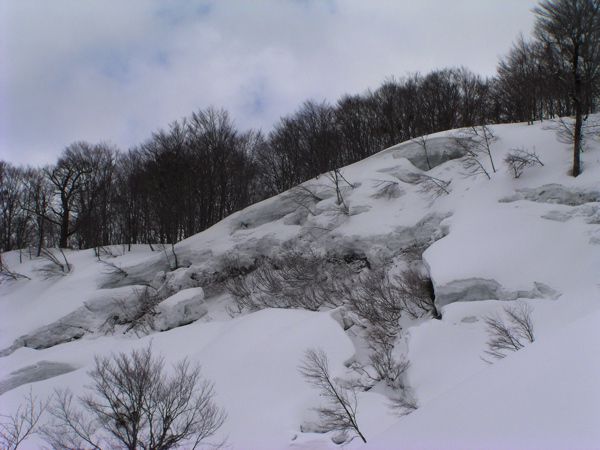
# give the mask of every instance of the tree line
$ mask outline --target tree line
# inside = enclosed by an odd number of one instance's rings
[[[144,142],[123,152],[106,143],[74,142],[65,148],[55,164],[41,168],[19,167],[0,160],[0,251],[29,247],[38,256],[44,247],[92,248],[113,244],[172,244],[207,228],[233,212],[262,199],[286,190],[312,177],[362,159],[394,144],[437,131],[484,124],[542,120],[560,116],[576,116],[573,131],[573,176],[580,173],[581,127],[588,114],[597,111],[600,98],[600,0],[545,0],[535,10],[537,22],[532,38],[519,37],[508,53],[500,59],[496,76],[482,77],[464,68],[448,68],[386,80],[376,89],[353,95],[344,95],[334,104],[323,101],[306,100],[294,113],[281,118],[267,135],[257,130],[240,131],[226,110],[210,108],[198,111],[154,133]]]

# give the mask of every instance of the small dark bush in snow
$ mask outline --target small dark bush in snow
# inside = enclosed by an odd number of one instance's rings
[[[494,358],[499,359],[503,358],[510,352],[519,350],[525,346],[526,342],[535,342],[534,329],[531,316],[532,308],[522,302],[514,306],[505,306],[504,312],[506,316],[506,320],[499,316],[489,316],[484,319],[486,324],[489,337],[487,344],[486,354]]]
[[[425,314],[430,314],[435,318],[441,317],[435,305],[431,280],[417,269],[408,269],[392,277],[380,270],[373,271],[362,277],[359,282],[354,285],[346,287],[346,296],[351,307],[358,315],[373,325],[383,326],[390,331],[397,329],[399,317],[405,312],[415,319]]]
[[[55,250],[46,248],[42,248],[39,256],[49,262],[45,266],[39,269],[40,272],[44,273],[47,278],[60,275],[66,275],[71,271],[72,267],[67,258],[62,248]]]
[[[462,130],[460,134],[454,138],[454,145],[460,149],[464,153],[463,162],[463,166],[466,170],[468,175],[484,174],[489,179],[491,179],[489,170],[486,166],[485,159],[489,160],[491,169],[495,174],[496,170],[491,148],[493,143],[499,139],[487,125],[482,126],[472,127]]]
[[[525,168],[538,165],[543,167],[543,164],[535,152],[530,152],[524,149],[512,149],[507,155],[504,160],[505,163],[509,168],[515,178],[519,178],[522,174]]]
[[[264,258],[254,272],[247,275],[235,277],[227,281],[226,287],[234,299],[239,310],[256,310],[266,308],[301,308],[315,311],[323,307],[338,307],[342,302],[337,280],[346,276],[351,271],[347,263],[327,260],[327,258],[312,251],[303,252],[291,249],[274,258]]]

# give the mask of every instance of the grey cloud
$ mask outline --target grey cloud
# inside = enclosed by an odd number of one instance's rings
[[[493,74],[498,56],[506,52],[519,32],[528,33],[534,18],[529,11],[536,2],[526,0],[386,1],[342,0],[334,1],[294,0],[268,0],[252,2],[241,0],[162,2],[157,0],[99,1],[58,0],[52,1],[15,0],[3,2],[0,11],[2,21],[0,79],[0,158],[20,163],[51,163],[66,144],[78,139],[111,141],[122,148],[139,143],[153,131],[200,108],[211,105],[226,107],[241,127],[261,127],[267,131],[280,115],[292,112],[306,98],[335,100],[341,93],[357,93],[376,86],[387,76],[448,66],[464,65],[482,74]]]

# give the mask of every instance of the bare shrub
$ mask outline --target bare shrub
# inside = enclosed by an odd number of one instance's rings
[[[165,372],[163,358],[154,356],[150,346],[140,350],[134,350],[130,354],[122,353],[108,357],[96,357],[94,370],[89,373],[93,383],[85,396],[76,398],[69,390],[59,391],[49,410],[53,420],[43,427],[43,437],[54,448],[87,448],[168,449],[182,446],[195,449],[207,438],[213,435],[225,421],[225,412],[214,403],[214,385],[201,377],[199,366],[193,366],[185,359],[174,365],[170,376]]]
[[[394,358],[393,353],[395,336],[391,339],[389,335],[386,333],[377,337],[373,335],[373,331],[382,331],[382,327],[371,329],[369,334],[368,345],[371,351],[369,355],[369,364],[364,364],[357,362],[352,363],[351,368],[360,375],[362,380],[359,384],[362,388],[368,390],[377,383],[383,382],[389,387],[396,391],[405,389],[405,385],[403,376],[410,364],[407,360]]]
[[[40,256],[49,263],[37,270],[44,273],[46,277],[51,277],[59,275],[66,275],[71,271],[72,267],[68,261],[66,256],[62,248],[58,248],[57,251],[42,247]]]
[[[543,164],[536,153],[528,151],[524,149],[512,149],[507,155],[504,160],[505,163],[511,171],[515,179],[520,177],[525,169],[525,168],[538,165],[543,167]]]
[[[428,139],[426,135],[424,135],[419,137],[411,140],[413,142],[419,146],[423,151],[426,161],[427,165],[427,169],[429,170],[433,167],[432,166],[430,162],[428,149],[427,145],[427,141]]]
[[[347,215],[349,214],[349,207],[347,203],[344,198],[344,190],[342,186],[345,183],[350,189],[354,189],[354,185],[347,180],[339,169],[334,169],[326,174],[326,176],[331,182],[335,191],[336,197],[336,204],[338,205],[340,212],[341,212]]]
[[[157,314],[156,307],[162,299],[148,287],[145,287],[135,293],[136,297],[127,316],[129,323],[125,331],[126,332],[133,330],[140,330],[145,332],[154,329],[154,318]]]
[[[15,280],[22,279],[26,279],[30,280],[29,276],[11,270],[7,264],[3,262],[2,256],[0,253],[0,282],[2,279]]]
[[[484,163],[483,159],[488,159],[490,163],[492,171],[496,172],[494,161],[491,149],[492,144],[498,139],[486,124],[481,126],[473,127],[463,130],[459,135],[454,138],[454,145],[461,149],[465,155],[463,159],[463,166],[469,175],[483,174],[489,179],[491,179],[490,174]]]
[[[419,191],[423,193],[431,194],[436,198],[440,196],[449,194],[451,190],[450,187],[451,181],[446,181],[423,172],[414,171],[398,175],[398,177],[402,182],[419,186]],[[454,140],[460,141],[461,145],[465,145],[462,138],[457,138]]]
[[[552,130],[556,132],[557,139],[562,143],[571,145],[574,143],[575,125],[575,121],[571,119],[566,119],[561,117],[561,118],[552,119],[547,126],[544,127],[545,130]],[[594,116],[589,116],[582,121],[581,140],[581,148],[585,149],[588,139],[596,134],[597,135],[600,131],[600,119]]]
[[[321,395],[325,400],[327,404],[316,409],[320,417],[321,424],[325,430],[330,431],[338,430],[344,433],[351,432],[362,439],[366,444],[366,439],[358,427],[356,416],[357,406],[356,391],[352,387],[341,384],[332,378],[329,368],[328,359],[325,353],[319,349],[311,349],[306,352],[304,360],[299,367],[299,371],[306,381],[319,389]]]
[[[398,415],[403,416],[409,414],[418,408],[418,402],[410,388],[406,387],[393,396],[390,400],[390,406]]]
[[[15,450],[26,440],[31,436],[38,433],[38,425],[41,417],[48,407],[48,401],[40,401],[30,390],[29,394],[25,397],[25,401],[17,408],[16,412],[10,415],[0,415],[0,448],[7,450]]]
[[[100,260],[103,257],[114,258],[118,256],[122,256],[123,255],[125,250],[123,249],[121,253],[117,253],[115,247],[109,245],[105,246],[104,246],[99,245],[94,247],[95,256]]]
[[[399,322],[404,312],[416,318],[427,312],[437,318],[437,311],[434,304],[430,287],[431,283],[429,279],[416,270],[408,270],[391,278],[382,270],[375,270],[362,277],[355,285],[345,287],[346,296],[351,309],[360,317],[368,323],[366,332],[367,344],[370,350],[368,367],[356,363],[353,368],[366,378],[368,383],[384,382],[391,388],[399,392],[404,390],[403,375],[408,367],[408,361],[394,359],[393,351],[396,340],[401,330]]]
[[[412,268],[402,272],[394,277],[395,282],[400,295],[403,299],[405,308],[408,314],[414,318],[420,317],[424,314],[430,314],[433,318],[440,319],[441,315],[435,304],[435,300],[433,286],[430,278],[426,276],[419,270]]]
[[[366,339],[369,350],[369,365],[354,364],[353,368],[366,379],[368,385],[382,381],[396,392],[395,397],[408,400],[408,394],[402,394],[407,389],[402,378],[409,365],[408,361],[396,359],[393,355],[394,346],[401,331],[400,324],[401,317],[406,314],[414,318],[420,317],[425,313],[439,319],[439,314],[435,306],[431,280],[413,268],[390,278],[382,269],[372,271],[361,278],[355,285],[345,285],[345,294],[352,311],[367,322],[366,331]]]
[[[408,361],[404,360],[396,360],[392,354],[393,346],[382,346],[379,351],[373,352],[370,356],[370,361],[377,374],[377,380],[384,381],[390,387],[397,390],[401,390],[404,388],[403,379],[403,375],[410,365]]]
[[[408,262],[422,261],[423,257],[423,253],[426,249],[428,247],[428,243],[416,241],[415,242],[401,250],[401,253]]]
[[[312,251],[302,252],[295,250],[289,250],[272,259],[264,259],[254,272],[247,275],[233,278],[226,282],[226,287],[235,300],[239,310],[247,309],[252,310],[267,308],[301,308],[315,311],[322,307],[335,307],[340,305],[342,301],[339,291],[337,279],[345,276],[349,269],[329,262],[326,258]]]
[[[352,310],[362,318],[366,320],[373,326],[381,326],[394,334],[398,327],[398,322],[402,314],[404,308],[404,304],[403,300],[400,296],[396,286],[384,271],[380,269],[371,271],[362,276],[356,284],[345,286],[345,293],[348,302]]]
[[[451,181],[444,180],[425,174],[419,174],[417,181],[420,187],[420,191],[424,193],[431,194],[436,198],[442,195],[448,195],[450,192],[450,185]]]
[[[378,190],[371,197],[378,199],[383,198],[389,200],[394,199],[399,197],[404,193],[400,187],[398,182],[390,180],[375,180],[375,187]]]
[[[106,332],[110,333],[114,332],[116,326],[125,326],[123,333],[127,333],[133,330],[135,333],[147,333],[154,330],[154,321],[155,317],[158,313],[156,308],[162,299],[152,288],[146,287],[134,289],[133,299],[123,299],[115,300],[118,306],[119,312],[113,315],[107,319],[101,328]]]
[[[121,279],[125,278],[129,276],[128,272],[123,269],[112,262],[103,259],[99,256],[97,261],[104,265],[105,270],[104,271],[105,274],[113,276],[117,278],[117,279]]]
[[[239,275],[229,279],[225,282],[225,286],[228,292],[231,294],[238,304],[241,304],[241,306],[250,308],[252,304],[250,298],[253,292],[252,290],[252,286],[249,282],[249,278],[243,275]]]
[[[497,315],[485,317],[484,319],[487,326],[488,337],[486,354],[496,359],[502,359],[510,352],[517,351],[524,347],[527,342],[535,342],[534,329],[531,315],[532,309],[526,303],[520,303],[515,306],[512,305],[504,307],[505,319]]]
[[[310,215],[315,215],[315,214],[312,208],[315,204],[323,200],[323,198],[316,193],[316,190],[311,187],[306,186],[302,185],[298,185],[288,191],[287,196],[291,200],[300,207],[306,209]]]
[[[175,250],[175,243],[171,242],[170,244],[159,244],[158,247],[163,253],[170,270],[175,270],[181,267],[179,264],[178,256]]]
[[[391,278],[382,270],[375,270],[362,277],[356,285],[346,286],[345,292],[349,305],[359,316],[365,319],[373,326],[382,326],[391,332],[398,328],[398,321],[404,312],[408,313],[411,317],[416,318],[428,313],[439,319],[440,315],[436,308],[431,280],[416,269],[408,269]]]

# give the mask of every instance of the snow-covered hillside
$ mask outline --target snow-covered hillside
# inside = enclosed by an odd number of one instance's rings
[[[349,290],[331,294],[335,299],[312,312],[299,308],[245,308],[229,294],[234,277],[251,277],[263,263],[288,253],[322,263],[334,285],[346,278],[356,281],[379,269],[395,275],[412,268],[430,276],[441,321],[426,313],[401,316],[392,356],[410,363],[402,377],[402,385],[419,407],[405,416],[390,406],[395,394],[382,380],[358,391],[358,423],[368,443],[355,439],[342,445],[348,448],[536,448],[600,448],[600,143],[590,135],[583,156],[583,173],[577,178],[570,177],[571,147],[559,141],[553,122],[491,126],[495,139],[490,149],[496,173],[487,154],[479,152],[477,174],[459,148],[466,131],[456,130],[428,136],[426,152],[418,142],[405,142],[343,169],[338,174],[322,175],[296,188],[234,214],[209,229],[170,248],[152,251],[146,246],[112,248],[98,259],[92,250],[65,252],[72,271],[60,274],[48,261],[13,252],[2,256],[10,269],[28,277],[0,283],[0,413],[12,414],[30,390],[41,399],[66,386],[80,394],[90,382],[86,373],[94,367],[94,357],[151,345],[169,363],[187,357],[202,365],[202,374],[215,382],[216,402],[227,411],[227,420],[212,441],[226,440],[231,449],[338,448],[339,433],[319,430],[313,409],[323,401],[297,370],[307,349],[320,348],[326,353],[334,376],[347,380],[365,376],[357,367],[369,370],[365,322],[343,300]],[[485,317],[503,317],[505,305],[526,305],[531,313],[536,341],[498,361],[486,354],[488,335]],[[528,168],[517,179],[502,160],[517,149],[536,153],[542,163]],[[138,301],[150,288],[159,302],[150,318],[135,316]],[[21,448],[38,448],[43,442],[34,435]]]

